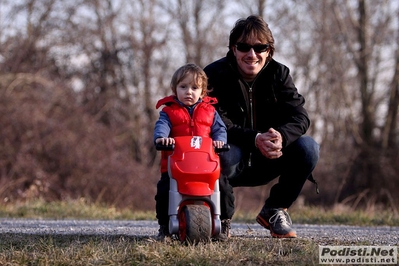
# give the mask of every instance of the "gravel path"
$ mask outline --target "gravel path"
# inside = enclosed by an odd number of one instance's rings
[[[39,235],[46,234],[69,235],[102,235],[106,236],[113,235],[120,235],[146,237],[156,237],[158,226],[156,221],[124,221],[102,220],[46,220],[24,219],[0,219],[0,234],[8,233],[29,234],[35,234]],[[390,227],[386,226],[370,227],[350,226],[293,224],[299,239],[308,239],[323,243],[323,242],[330,243],[335,240],[357,243],[367,243],[373,245],[399,245],[399,227]],[[269,231],[264,229],[258,224],[232,223],[231,233],[233,237],[239,237],[270,238]]]

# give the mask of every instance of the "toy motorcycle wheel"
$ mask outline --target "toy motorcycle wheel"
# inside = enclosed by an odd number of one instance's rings
[[[185,205],[179,214],[179,232],[178,234],[180,241],[185,242],[194,243],[205,242],[209,242],[212,234],[212,222],[210,209],[204,205]]]

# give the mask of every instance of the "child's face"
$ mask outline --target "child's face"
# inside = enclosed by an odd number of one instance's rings
[[[177,84],[176,90],[177,98],[184,104],[188,106],[191,106],[195,104],[199,99],[202,95],[202,88],[197,85],[195,81],[194,76],[193,74],[188,74],[182,81]]]

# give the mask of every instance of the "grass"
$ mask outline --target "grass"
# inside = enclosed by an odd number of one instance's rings
[[[40,200],[0,205],[0,217],[7,218],[17,218],[58,219],[101,219],[124,220],[151,220],[155,219],[155,211],[136,211],[128,209],[120,209],[102,204],[89,203],[84,199],[82,198],[78,200],[73,200],[46,202]]]
[[[370,243],[346,243],[341,241],[323,239],[323,244],[316,240],[294,239],[250,238],[232,237],[230,241],[224,243],[216,242],[194,245],[184,245],[177,241],[170,243],[160,243],[149,237],[110,236],[54,235],[27,235],[6,233],[0,235],[0,265],[318,265],[318,245],[366,245]],[[47,203],[40,201],[0,205],[0,217],[7,218],[74,219],[103,219],[130,220],[155,219],[155,214],[152,210],[147,212],[116,208],[99,204],[92,204],[82,199],[75,201],[55,202]],[[367,225],[399,225],[399,217],[391,211],[351,210],[341,206],[339,208],[327,209],[312,207],[306,207],[290,210],[291,216],[295,223],[313,223]],[[242,213],[238,212],[234,218],[234,222],[254,222],[255,212]]]
[[[183,245],[176,241],[168,244],[156,242],[149,239],[142,239],[122,237],[109,237],[53,236],[22,236],[14,235],[7,238],[2,237],[0,247],[0,265],[7,265],[267,265],[316,265],[318,261],[318,246],[314,243],[298,240],[256,239],[246,239],[235,238],[225,243],[213,243],[194,245]]]
[[[49,202],[45,202],[41,200],[0,205],[0,217],[5,218],[22,218],[51,219],[83,219],[140,220],[155,220],[155,211],[137,211],[129,209],[121,209],[101,204],[97,204],[88,202],[84,199],[72,200]],[[395,226],[399,226],[399,214],[394,210],[373,207],[373,208],[354,210],[346,206],[341,205],[337,205],[332,208],[312,207],[310,206],[290,209],[290,215],[294,223],[307,224],[340,224],[366,226],[376,226],[380,225]],[[253,223],[257,213],[256,211],[249,211],[245,212],[238,210],[234,216],[233,222],[238,222]]]

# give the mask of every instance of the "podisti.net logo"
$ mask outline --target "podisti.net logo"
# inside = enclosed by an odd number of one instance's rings
[[[322,264],[397,264],[397,246],[319,246],[319,263]]]

